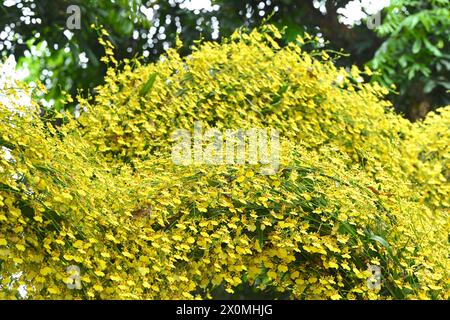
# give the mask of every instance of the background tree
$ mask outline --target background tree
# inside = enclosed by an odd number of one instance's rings
[[[371,63],[374,68],[380,71],[379,75],[374,78],[385,85],[396,84],[400,93],[391,97],[397,108],[409,118],[413,120],[424,116],[429,111],[437,107],[450,104],[450,96],[446,93],[450,88],[450,17],[449,2],[445,0],[395,0],[386,10],[386,16],[383,23],[377,30],[378,34],[385,39]]]
[[[117,58],[121,59],[132,54],[139,53],[146,42],[141,38],[134,39],[132,35],[134,31],[146,30],[150,29],[150,22],[139,9],[143,1],[111,1],[107,0],[93,1],[64,1],[18,1],[4,1],[0,8],[1,15],[0,24],[0,30],[3,30],[0,46],[3,55],[14,54],[22,66],[26,67],[30,73],[28,80],[34,80],[38,79],[45,83],[49,91],[47,98],[50,102],[53,98],[55,105],[60,106],[58,100],[63,90],[73,94],[79,89],[92,89],[102,82],[105,72],[105,66],[100,63],[100,59],[105,53],[102,46],[98,42],[98,34],[89,26],[94,23],[104,25],[110,34],[109,38],[115,45]],[[66,24],[70,15],[66,9],[71,5],[78,5],[81,10],[81,29],[69,31]]]
[[[287,28],[283,42],[290,41],[305,31],[327,41],[326,47],[335,50],[342,49],[350,55],[342,57],[336,63],[342,66],[363,65],[374,59],[372,65],[383,73],[375,79],[387,85],[395,83],[400,90],[400,95],[391,97],[397,108],[413,120],[437,106],[448,103],[445,90],[448,85],[448,57],[444,54],[448,45],[448,11],[445,0],[421,1],[394,1],[386,11],[387,16],[377,35],[363,23],[348,26],[343,9],[355,0],[312,0],[308,1],[290,0],[213,0],[210,7],[198,6],[187,0],[134,1],[52,0],[5,0],[0,6],[0,49],[3,55],[14,54],[21,64],[30,70],[29,80],[41,79],[50,90],[47,99],[52,99],[56,107],[61,107],[58,100],[63,90],[75,95],[79,88],[90,91],[103,81],[106,69],[99,61],[105,53],[103,48],[98,42],[96,33],[90,26],[94,23],[102,26],[108,31],[110,40],[115,46],[117,60],[141,55],[144,61],[154,61],[168,48],[174,44],[178,35],[183,41],[182,53],[187,55],[196,39],[219,40],[241,26],[252,28],[267,20],[279,26]],[[66,22],[69,15],[66,10],[69,5],[78,5],[81,9],[81,29],[67,32]],[[400,72],[399,68],[408,72]]]

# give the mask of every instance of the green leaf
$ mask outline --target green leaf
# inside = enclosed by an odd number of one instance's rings
[[[354,227],[351,226],[348,222],[344,221],[342,221],[340,225],[341,228],[342,226],[342,231],[348,231],[346,232],[354,236],[357,236],[357,233]]]
[[[371,235],[370,236],[370,240],[376,241],[377,242],[381,244],[389,253],[392,257],[394,257],[390,246],[388,242],[383,238],[379,236],[373,234]]]
[[[425,94],[427,94],[431,92],[436,86],[437,85],[436,82],[432,81],[430,81],[425,84],[427,85],[425,85],[423,90]]]
[[[441,62],[440,63],[445,66],[446,69],[450,71],[450,61],[448,61],[443,59],[439,61]]]
[[[450,82],[444,81],[438,81],[437,84],[442,86],[447,89],[450,89]]]
[[[419,14],[420,21],[421,21],[425,28],[428,33],[430,29],[431,18],[430,20],[429,15],[427,15],[423,13],[421,14]]]
[[[427,49],[432,52],[435,56],[440,57],[442,56],[442,54],[439,49],[432,44],[425,38],[424,39],[424,43]]]
[[[407,66],[407,60],[406,56],[403,55],[399,60],[400,65],[404,68]]]
[[[415,54],[419,53],[422,46],[422,43],[420,39],[417,39],[414,43],[412,50],[413,53]]]
[[[151,89],[156,79],[157,75],[156,73],[152,73],[149,78],[145,84],[142,87],[139,92],[139,96],[142,97],[146,96]]]
[[[417,71],[413,68],[409,70],[408,75],[408,80],[412,80],[414,77],[416,72]]]

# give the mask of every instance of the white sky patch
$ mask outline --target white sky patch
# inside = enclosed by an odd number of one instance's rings
[[[15,56],[11,55],[5,60],[5,62],[0,64],[0,87],[4,88],[4,85],[5,87],[7,83],[9,83],[17,77],[16,74],[15,70],[16,66],[16,62],[14,57]]]
[[[390,0],[355,0],[349,3],[348,3],[346,7],[339,10],[338,12],[344,16],[341,20],[344,24],[352,25],[358,22],[367,17],[366,11],[370,15],[374,14],[390,4]],[[211,0],[190,0],[185,2],[182,6],[184,8],[195,11],[196,10],[205,10],[210,11],[219,9],[216,5],[212,6]]]
[[[10,55],[6,61],[0,64],[0,89],[2,89],[0,92],[0,102],[4,104],[9,107],[16,103],[22,105],[27,105],[31,104],[31,99],[29,95],[22,91],[18,93],[18,99],[11,100],[11,97],[1,93],[1,91],[6,92],[7,89],[13,88],[16,86],[15,82],[21,80],[27,76],[27,70],[16,70],[16,64],[17,64],[13,55]]]
[[[4,6],[9,7],[16,5],[16,4],[20,2],[17,0],[5,0],[3,4]]]
[[[378,12],[390,4],[390,0],[355,0],[349,3],[348,3],[346,7],[338,10],[338,13],[342,14],[344,17],[341,18],[341,22],[348,25],[352,25],[359,22],[363,19],[367,17],[368,15],[372,15]]]
[[[150,6],[149,8],[144,6],[142,6],[141,5],[140,10],[147,18],[147,19],[151,21],[153,19],[154,15],[154,11]]]
[[[67,37],[66,38],[70,41],[74,34],[74,33],[69,30],[64,30],[63,34]]]
[[[15,81],[20,80],[22,75],[16,71],[16,62],[14,56],[10,55],[3,63],[0,63],[0,103],[5,106],[11,111],[15,110],[13,106],[18,104],[23,105],[31,104],[31,98],[27,94],[22,91],[18,92],[18,97],[13,97],[10,95],[2,93],[7,92],[14,89],[15,85]],[[9,149],[1,145],[0,152],[0,156],[2,156],[7,160],[11,160],[12,158],[11,154]]]
[[[211,0],[190,0],[184,2],[181,7],[184,8],[194,11],[197,10],[204,10],[211,11],[213,10],[213,6],[212,5]]]

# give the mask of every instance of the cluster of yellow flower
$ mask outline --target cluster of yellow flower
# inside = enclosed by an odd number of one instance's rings
[[[390,104],[383,99],[386,89],[362,82],[360,71],[355,68],[349,73],[334,66],[327,54],[302,52],[302,38],[283,48],[278,47],[279,30],[267,26],[250,33],[237,33],[221,44],[207,42],[184,59],[171,49],[158,63],[144,66],[135,61],[113,62],[103,85],[93,101],[77,97],[86,111],[76,119],[68,113],[45,117],[36,101],[27,106],[0,104],[0,232],[0,290],[2,298],[66,299],[81,298],[157,299],[206,298],[236,294],[251,289],[254,295],[302,299],[338,299],[449,298],[448,261],[450,108],[445,108],[422,123],[412,124],[392,112]],[[282,150],[278,172],[268,176],[259,174],[260,165],[178,166],[171,161],[171,133],[177,129],[190,129],[197,120],[206,128],[231,129],[269,127],[279,130]],[[368,265],[379,266],[382,274],[380,290],[373,290],[367,285]],[[79,271],[81,290],[68,283],[74,279],[68,272],[72,265]],[[52,121],[62,117],[64,126],[55,127]]]

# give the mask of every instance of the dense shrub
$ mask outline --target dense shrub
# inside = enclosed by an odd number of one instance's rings
[[[80,123],[85,126],[86,137],[99,147],[99,151],[109,155],[119,155],[124,160],[137,161],[158,150],[170,147],[169,138],[175,127],[192,130],[194,121],[203,121],[205,127],[212,126],[219,128],[250,128],[256,126],[275,127],[287,138],[304,141],[308,147],[315,148],[330,142],[349,154],[355,160],[367,163],[367,170],[375,172],[376,167],[388,165],[387,157],[394,161],[399,158],[398,141],[409,129],[409,122],[393,114],[390,103],[381,99],[389,91],[377,85],[362,83],[362,73],[354,66],[350,74],[343,68],[337,69],[325,51],[315,58],[301,49],[304,40],[300,39],[284,48],[279,48],[275,40],[281,36],[277,30],[271,28],[264,33],[255,31],[249,34],[238,34],[221,44],[207,42],[185,59],[172,50],[159,63],[142,66],[124,65],[125,72],[117,73],[114,68],[109,69],[106,85],[99,88],[95,102],[91,107],[87,100],[84,104],[88,109],[88,116],[80,118]],[[367,161],[372,157],[374,162]],[[144,90],[150,84],[151,88]]]
[[[448,154],[449,131],[448,108],[444,109],[442,119],[432,116],[424,124],[418,123],[414,124],[393,113],[391,104],[382,98],[389,91],[376,84],[363,83],[363,73],[354,66],[349,73],[343,68],[337,69],[326,52],[315,52],[311,54],[301,50],[305,40],[300,38],[286,47],[280,48],[275,41],[280,37],[279,31],[267,26],[264,34],[257,31],[247,34],[238,34],[221,44],[206,43],[186,59],[180,57],[175,50],[170,50],[165,58],[158,63],[145,66],[126,64],[123,72],[119,73],[113,68],[108,69],[107,85],[99,88],[97,97],[92,107],[86,100],[84,105],[89,110],[87,115],[79,120],[85,128],[84,135],[97,146],[99,151],[110,157],[119,157],[126,162],[139,161],[158,151],[166,152],[171,146],[170,135],[176,127],[192,130],[194,121],[202,121],[204,127],[231,128],[250,128],[255,126],[274,127],[281,131],[281,135],[294,141],[303,141],[308,149],[314,149],[326,144],[332,144],[350,156],[352,162],[359,162],[373,177],[382,168],[400,179],[412,180],[416,189],[424,194],[434,193],[433,197],[427,196],[422,197],[432,207],[449,207],[448,168]],[[366,69],[364,73],[370,75],[371,71]]]
[[[227,295],[235,298],[249,289],[257,296],[334,299],[351,298],[448,298],[448,184],[448,109],[422,123],[413,125],[394,114],[382,97],[386,89],[361,82],[359,72],[355,67],[351,73],[335,68],[325,52],[318,58],[302,51],[302,38],[282,49],[276,44],[278,30],[269,27],[266,31],[238,34],[222,44],[204,44],[189,57],[181,59],[173,49],[161,62],[146,66],[125,62],[122,73],[110,67],[105,86],[99,88],[94,104],[81,99],[85,112],[78,118],[63,114],[65,125],[55,128],[50,120],[41,116],[37,102],[22,108],[18,103],[1,104],[1,144],[4,148],[0,169],[0,265],[2,297],[20,297],[19,288],[30,298],[205,298]],[[282,155],[279,169],[275,175],[261,176],[258,165],[178,166],[170,158],[172,131],[182,128],[192,130],[195,121],[201,121],[205,127],[230,128],[272,127],[280,130]],[[368,264],[381,266],[382,274],[381,290],[369,290],[366,283]],[[81,290],[71,290],[65,285],[70,279],[66,268],[77,265],[81,272]]]
[[[413,183],[415,187],[422,195],[421,197],[429,206],[439,208],[441,207],[449,209],[450,205],[449,201],[450,197],[450,185],[448,182],[450,175],[450,107],[437,109],[437,113],[430,113],[424,121],[415,123],[410,134],[406,140],[403,147],[402,156],[405,160],[402,166],[405,172],[409,172],[409,178]]]

